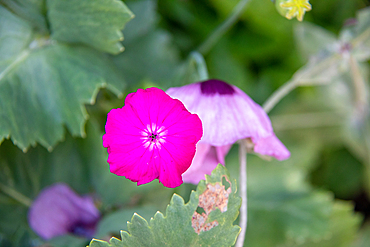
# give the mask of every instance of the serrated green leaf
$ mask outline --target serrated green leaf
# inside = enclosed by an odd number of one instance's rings
[[[46,33],[48,30],[45,15],[46,14],[46,10],[45,1],[43,0],[2,0],[2,3],[9,9],[15,13],[20,17],[28,21],[33,26],[37,28],[39,32]]]
[[[179,196],[174,194],[166,210],[166,216],[159,212],[156,213],[149,223],[143,218],[135,213],[128,225],[128,232],[122,231],[121,236],[122,240],[119,244],[116,238],[111,239],[110,244],[98,245],[103,243],[99,240],[92,240],[89,247],[106,246],[149,246],[153,247],[158,246],[230,246],[234,244],[241,228],[233,224],[238,215],[241,202],[240,198],[236,193],[237,188],[235,180],[231,180],[225,167],[219,164],[211,175],[206,177],[206,181],[202,180],[199,184],[196,192],[192,191],[189,202],[185,204],[183,199]],[[192,225],[192,223],[197,207],[202,205],[199,201],[206,202],[199,196],[206,196],[213,191],[212,188],[220,189],[225,192],[225,187],[222,187],[223,183],[223,177],[227,182],[226,186],[230,186],[228,192],[227,207],[217,208],[212,204],[206,204],[214,208],[208,212],[205,208],[208,218],[205,223],[213,223],[217,220],[217,225],[208,229],[202,228],[198,235]]]
[[[46,39],[37,39],[32,41],[30,27],[23,21],[0,6],[0,18],[4,17],[7,20],[3,22],[5,32],[1,32],[0,43],[0,142],[6,137],[10,137],[17,146],[24,150],[37,142],[50,149],[59,141],[63,139],[64,133],[63,124],[74,136],[84,136],[84,124],[88,116],[84,104],[93,104],[97,93],[100,87],[107,87],[119,95],[124,85],[123,80],[114,66],[104,55],[90,48],[78,46],[72,47]],[[15,29],[7,31],[9,27]],[[15,46],[9,46],[10,42]]]
[[[52,38],[60,41],[72,43],[85,44],[99,50],[115,54],[123,51],[123,47],[121,43],[123,36],[121,31],[129,20],[133,18],[133,14],[122,1],[114,0],[81,0],[77,1],[73,0],[47,0],[48,18],[50,22]]]

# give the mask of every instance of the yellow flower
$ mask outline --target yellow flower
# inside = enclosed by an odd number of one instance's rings
[[[288,0],[284,2],[281,2],[280,0],[280,7],[286,10],[285,16],[287,19],[291,19],[295,17],[297,17],[298,20],[301,21],[303,20],[303,17],[306,11],[310,11],[312,9],[311,5],[308,0]]]

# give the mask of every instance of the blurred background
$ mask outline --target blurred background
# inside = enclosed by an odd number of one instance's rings
[[[45,241],[30,229],[27,219],[28,208],[42,189],[58,182],[66,182],[77,194],[91,194],[101,214],[94,237],[106,239],[127,229],[126,225],[135,211],[149,221],[157,210],[164,212],[173,193],[179,194],[187,201],[195,185],[184,184],[174,189],[165,188],[156,181],[138,187],[134,183],[110,173],[106,152],[101,143],[107,113],[113,108],[122,107],[125,96],[139,88],[155,86],[163,89],[195,82],[200,78],[191,55],[229,15],[238,1],[234,0],[133,0],[124,2],[135,15],[123,29],[125,51],[119,54],[95,47],[87,42],[66,40],[54,34],[58,29],[47,6],[42,0],[36,9],[20,1],[0,0],[3,15],[0,18],[0,33],[20,32],[17,43],[13,40],[0,39],[0,101],[0,138],[5,137],[0,146],[0,246],[84,246],[90,241],[72,233]],[[276,134],[291,152],[291,158],[285,161],[264,160],[254,154],[248,155],[248,210],[249,218],[245,246],[254,247],[275,246],[370,247],[370,133],[368,101],[370,44],[370,27],[369,0],[311,0],[312,10],[306,13],[303,22],[288,20],[277,12],[274,4],[268,0],[250,0],[245,10],[233,27],[203,54],[210,78],[220,79],[237,86],[262,106],[273,92],[290,81],[299,81],[296,87],[268,113]],[[35,40],[40,44],[44,37],[46,44],[22,62],[19,69],[11,75],[2,76],[7,69],[6,57],[13,46],[14,55]],[[41,97],[51,109],[28,107],[21,99],[36,91],[43,92]],[[227,156],[226,165],[232,177],[238,180],[238,149],[235,145]],[[74,88],[43,87],[41,81],[45,80],[45,85],[56,76],[73,81]],[[7,127],[8,117],[23,116],[15,122],[27,130],[17,131]],[[60,51],[43,51],[54,45],[53,40],[64,42]],[[72,94],[76,96],[80,108],[67,104],[58,104],[69,100]],[[53,107],[62,108],[64,113],[54,117],[55,121],[48,120],[49,116],[56,115]],[[80,55],[82,60],[60,55],[68,52]],[[55,72],[42,78],[45,67]],[[327,59],[332,59],[329,65],[316,66]],[[22,6],[24,11],[17,10],[12,3]],[[43,28],[42,22],[32,16],[40,18],[47,23]],[[20,87],[29,83],[36,86]],[[44,115],[33,114],[42,110]]]

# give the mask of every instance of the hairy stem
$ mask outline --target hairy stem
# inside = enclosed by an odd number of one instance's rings
[[[240,210],[240,220],[239,224],[241,228],[241,232],[239,235],[235,246],[238,247],[243,247],[244,243],[247,226],[247,158],[246,147],[242,139],[239,143],[239,152],[240,174],[240,195],[242,199],[242,204]]]
[[[5,194],[22,204],[28,207],[30,207],[32,203],[32,200],[29,198],[20,193],[14,189],[8,186],[4,185],[0,183],[0,190]]]
[[[235,24],[239,17],[243,12],[249,0],[241,0],[234,8],[233,10],[227,19],[216,29],[211,34],[197,49],[200,53],[204,55],[208,53],[221,37]]]

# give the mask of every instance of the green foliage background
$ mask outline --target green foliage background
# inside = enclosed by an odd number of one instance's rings
[[[66,182],[79,194],[93,194],[102,215],[96,235],[100,239],[119,235],[119,230],[127,230],[127,223],[135,212],[148,220],[159,210],[164,213],[173,193],[181,195],[187,203],[194,185],[184,184],[175,189],[165,188],[156,181],[139,187],[127,180],[110,173],[101,141],[107,112],[113,108],[122,107],[124,96],[138,88],[154,86],[164,89],[197,81],[200,77],[190,55],[229,14],[238,0],[192,0],[184,1],[162,0],[134,0],[122,2],[118,0],[0,0],[0,246],[36,246],[46,243],[29,228],[27,218],[28,207],[41,189],[56,182]],[[248,155],[248,191],[249,219],[245,246],[279,246],[368,247],[370,231],[370,174],[369,119],[364,113],[359,120],[355,112],[356,95],[348,63],[338,58],[334,68],[328,67],[310,77],[311,81],[324,79],[330,82],[323,85],[299,87],[282,100],[269,114],[276,134],[292,153],[292,157],[285,161],[265,161],[254,155]],[[332,50],[342,41],[351,42],[361,34],[369,31],[370,16],[364,9],[370,2],[363,0],[310,0],[313,9],[305,15],[303,23],[281,17],[270,0],[250,0],[246,10],[235,25],[204,56],[211,77],[223,80],[240,87],[258,103],[262,105],[275,90],[291,79],[297,70],[304,72],[313,68],[307,62],[312,58],[319,60],[336,53]],[[352,54],[359,66],[362,78],[365,82],[365,98],[368,93],[370,38]],[[52,239],[48,244],[55,246],[86,246],[90,241],[72,235]],[[233,147],[227,157],[226,166],[232,177],[238,179],[237,147]],[[348,20],[358,16],[362,25],[342,27]]]

